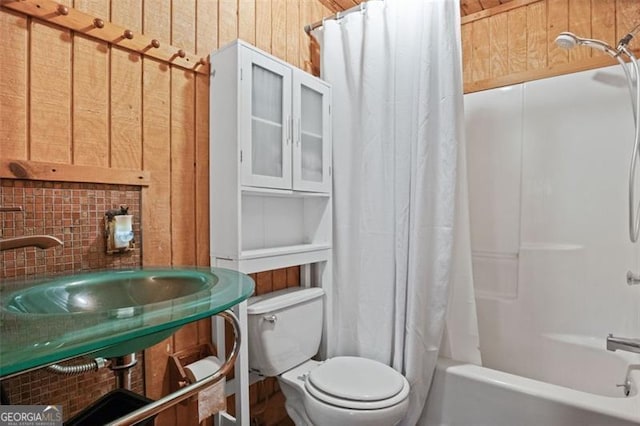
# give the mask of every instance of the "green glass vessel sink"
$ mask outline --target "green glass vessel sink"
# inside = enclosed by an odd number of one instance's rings
[[[3,304],[7,311],[28,314],[69,314],[85,312],[105,312],[117,316],[135,315],[143,306],[185,297],[210,289],[219,281],[215,274],[210,275],[199,272],[174,270],[157,271],[127,271],[105,272],[67,277],[42,285],[35,286],[15,293]]]
[[[218,268],[196,269],[155,269],[121,270],[74,275],[24,283],[4,283],[0,289],[0,377],[83,354],[105,357],[120,356],[147,348],[167,338],[184,324],[214,315],[245,300],[253,293],[254,283],[248,276],[234,271]]]

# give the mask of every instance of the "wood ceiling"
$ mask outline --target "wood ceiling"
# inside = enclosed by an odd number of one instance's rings
[[[514,0],[460,0],[461,15],[464,16],[495,7]],[[343,11],[360,4],[363,0],[318,0],[334,12]]]

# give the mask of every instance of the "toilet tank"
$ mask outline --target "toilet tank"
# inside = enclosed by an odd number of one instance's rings
[[[249,368],[265,376],[276,376],[310,359],[318,352],[322,333],[323,311],[323,299],[324,291],[320,288],[290,288],[250,298],[248,302],[248,338]]]

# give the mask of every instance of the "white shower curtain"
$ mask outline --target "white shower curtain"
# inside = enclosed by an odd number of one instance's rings
[[[456,183],[459,145],[463,143],[459,0],[387,0],[368,2],[363,11],[349,14],[339,21],[329,20],[313,34],[321,46],[322,77],[333,86],[334,247],[333,280],[333,330],[329,330],[328,355],[356,355],[375,359],[392,366],[405,375],[411,384],[410,408],[404,424],[413,425],[419,422],[431,381],[445,324],[452,272],[456,216]],[[462,252],[466,259],[455,263],[470,269],[467,225],[456,243],[456,252]],[[471,274],[467,271],[456,275],[468,281],[464,295],[469,295]],[[464,204],[458,214],[464,220],[467,216]],[[460,240],[468,246],[460,248]]]

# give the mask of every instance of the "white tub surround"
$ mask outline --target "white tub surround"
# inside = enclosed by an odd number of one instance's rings
[[[440,396],[431,401],[430,424],[465,425],[624,425],[640,423],[640,400],[637,393],[639,354],[606,351],[606,335],[640,338],[640,287],[627,285],[626,272],[640,270],[640,246],[628,242],[628,175],[634,132],[630,101],[622,68],[614,66],[465,95],[465,119],[467,132],[473,260],[482,362],[485,368],[441,362],[433,387]],[[630,397],[623,396],[624,382],[631,379]]]

